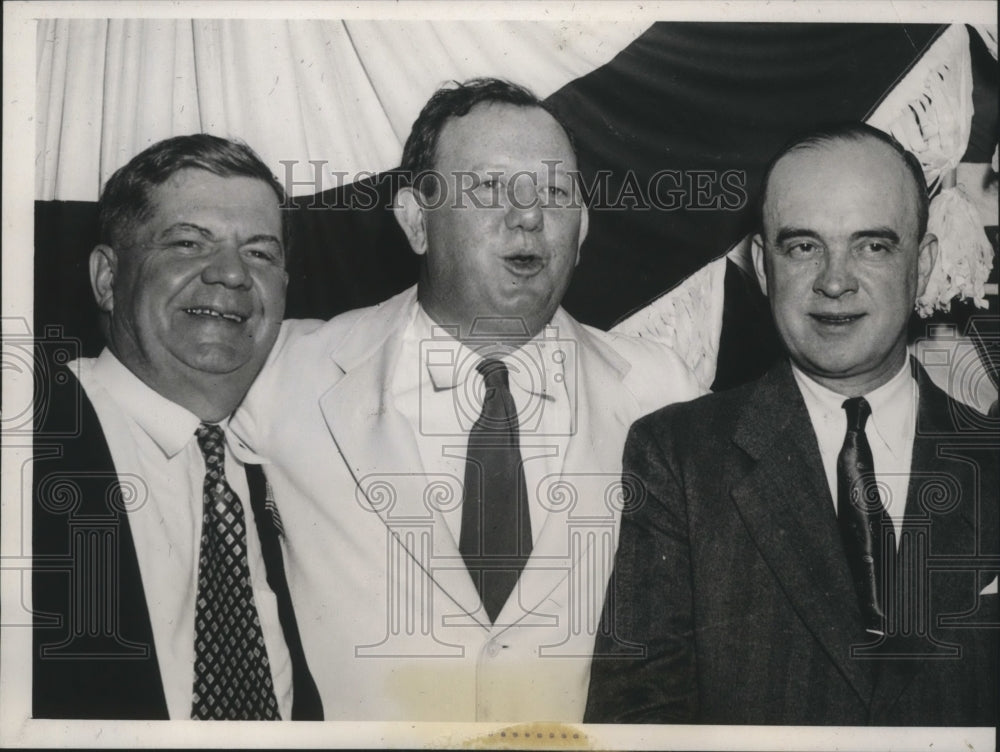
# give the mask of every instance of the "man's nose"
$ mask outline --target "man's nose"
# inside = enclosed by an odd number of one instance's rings
[[[248,288],[252,286],[252,279],[249,268],[238,246],[233,243],[224,243],[219,246],[211,256],[208,263],[203,270],[202,279],[207,284],[221,284],[227,287],[236,288]]]
[[[543,221],[542,208],[533,182],[523,177],[511,186],[511,194],[508,198],[508,207],[506,217],[507,226],[511,229],[519,228],[528,231],[533,231],[541,228]]]
[[[858,291],[858,282],[854,267],[854,259],[849,249],[837,249],[829,248],[820,261],[820,267],[813,286],[814,291],[830,298],[836,298],[848,293]]]

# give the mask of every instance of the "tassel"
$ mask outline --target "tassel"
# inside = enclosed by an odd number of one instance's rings
[[[985,232],[980,214],[960,185],[943,189],[931,202],[929,210],[928,231],[938,238],[938,257],[931,271],[924,294],[917,299],[915,308],[922,318],[932,316],[935,310],[950,311],[951,301],[956,297],[971,298],[978,308],[989,308],[985,295],[985,285],[993,265],[993,249]]]

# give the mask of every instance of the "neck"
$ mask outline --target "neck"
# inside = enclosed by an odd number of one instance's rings
[[[526,344],[543,330],[547,322],[534,321],[524,317],[471,317],[454,314],[434,305],[433,302],[418,296],[419,303],[424,311],[433,322],[443,328],[454,338],[473,351],[486,348],[514,351]]]
[[[231,416],[244,396],[246,390],[242,390],[238,393],[221,394],[217,391],[207,394],[203,392],[189,393],[183,395],[165,396],[196,415],[202,422],[211,423],[217,423]]]
[[[863,373],[845,376],[831,375],[817,372],[796,362],[796,365],[801,372],[822,386],[847,398],[865,396],[892,380],[905,365],[907,358],[907,353],[904,347],[901,352],[886,360],[882,367]]]
[[[228,418],[239,405],[249,388],[252,379],[246,379],[240,374],[216,374],[191,371],[185,374],[174,373],[165,375],[140,363],[124,360],[112,349],[116,357],[141,381],[166,399],[185,408],[204,422],[215,423]]]

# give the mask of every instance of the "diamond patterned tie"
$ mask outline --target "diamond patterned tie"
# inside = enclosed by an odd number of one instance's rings
[[[245,516],[241,502],[225,479],[223,429],[217,425],[201,424],[195,434],[205,459],[206,469],[195,625],[195,670],[191,718],[222,720],[280,720],[266,648],[254,600],[247,557]]]
[[[843,404],[847,417],[847,431],[837,464],[838,492],[837,508],[838,522],[854,585],[867,631],[874,634],[885,634],[886,576],[883,558],[883,544],[891,546],[890,551],[895,552],[894,534],[891,521],[882,504],[876,482],[871,448],[864,430],[871,408],[863,397],[847,399]],[[882,539],[885,530],[887,541]]]
[[[484,359],[475,366],[484,377],[485,389],[482,413],[470,431],[467,455],[459,549],[476,585],[491,622],[495,622],[515,586],[532,548],[532,537],[526,487],[521,461],[516,403],[510,393],[507,367],[500,360]]]

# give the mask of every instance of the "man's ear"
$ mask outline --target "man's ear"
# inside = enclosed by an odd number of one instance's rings
[[[589,213],[586,205],[581,203],[581,213],[579,233],[578,244],[578,249],[575,264],[578,265],[581,257],[580,250],[589,230]]]
[[[412,187],[403,187],[397,193],[394,209],[394,216],[406,235],[413,251],[419,255],[424,255],[427,250],[427,241],[426,228],[424,220],[424,210],[419,193]]]
[[[751,254],[754,268],[761,291],[766,297],[767,293],[767,285],[764,243],[762,238],[758,232],[751,237]]]
[[[932,271],[937,260],[938,252],[938,242],[935,234],[927,233],[921,241],[918,252],[918,274],[917,297],[921,296],[925,293],[929,278]]]
[[[95,247],[89,258],[89,270],[92,289],[99,308],[106,313],[111,313],[114,306],[113,288],[117,266],[117,256],[115,250],[110,246],[101,244]]]

